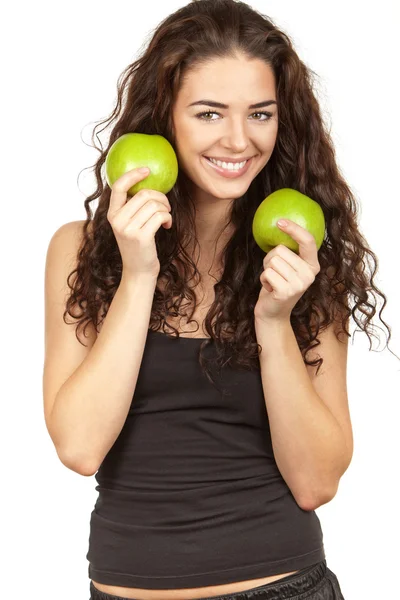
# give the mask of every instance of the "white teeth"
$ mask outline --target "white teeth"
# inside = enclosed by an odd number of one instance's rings
[[[227,163],[223,161],[216,160],[212,158],[209,158],[209,160],[218,166],[224,169],[232,171],[232,170],[237,171],[243,168],[245,165],[247,161],[244,161],[240,163]]]

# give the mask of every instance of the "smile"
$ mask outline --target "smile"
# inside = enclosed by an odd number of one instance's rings
[[[254,157],[240,163],[228,163],[202,156],[205,161],[205,163],[215,170],[216,174],[218,174],[226,178],[236,178],[241,176],[246,173]]]

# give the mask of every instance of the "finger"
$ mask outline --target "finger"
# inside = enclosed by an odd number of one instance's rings
[[[298,273],[300,273],[304,265],[303,259],[299,257],[296,253],[282,244],[277,246],[265,256],[263,263],[265,269],[271,261],[274,256],[279,256],[284,260]]]
[[[131,187],[148,176],[150,172],[150,170],[141,173],[139,169],[134,169],[125,173],[114,182],[111,189],[112,190],[110,200],[108,215],[112,217],[114,215],[127,203],[127,192]]]
[[[276,254],[269,262],[269,267],[278,273],[288,283],[292,282],[294,278],[298,279],[298,274],[292,266],[285,260]]]
[[[116,217],[116,221],[120,216],[127,225],[134,221],[136,227],[141,228],[155,213],[161,213],[170,216],[170,212],[163,202],[157,201],[152,198],[148,201],[142,199],[137,204],[130,201],[127,204]]]
[[[314,236],[304,228],[293,221],[286,218],[287,226],[282,226],[277,223],[277,225],[281,231],[285,232],[297,242],[299,246],[299,255],[304,260],[312,267],[317,269],[319,268],[318,257],[318,252]]]
[[[268,281],[264,280],[263,283],[263,287],[267,289],[268,292],[273,292],[274,290],[270,283]]]
[[[171,210],[171,206],[168,199],[166,195],[159,191],[145,188],[143,188],[136,193],[134,197],[129,197],[126,206],[126,210],[129,216],[131,210],[133,215],[137,209],[130,207],[140,206],[144,205],[148,200],[159,202],[165,206],[168,210]]]
[[[282,290],[287,283],[285,279],[278,273],[273,269],[269,267],[262,274],[260,279],[263,281],[267,281],[272,287],[272,291],[280,292],[278,290]]]

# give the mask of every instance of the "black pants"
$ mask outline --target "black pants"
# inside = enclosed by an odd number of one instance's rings
[[[202,600],[307,600],[344,600],[337,577],[327,566],[325,560],[317,564],[302,570],[298,573],[290,575],[274,582],[255,587],[248,590],[232,594],[227,594],[205,598]],[[97,589],[90,581],[90,591],[91,595],[89,600],[128,600],[125,598],[105,593]]]

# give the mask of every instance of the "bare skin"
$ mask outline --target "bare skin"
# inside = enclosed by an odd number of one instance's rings
[[[138,600],[177,600],[198,599],[226,594],[231,594],[247,590],[270,583],[297,572],[293,571],[288,573],[262,578],[236,582],[229,584],[196,588],[159,590],[132,588],[104,585],[93,581],[94,586],[100,590],[112,595],[123,596],[121,597]]]

